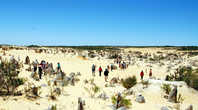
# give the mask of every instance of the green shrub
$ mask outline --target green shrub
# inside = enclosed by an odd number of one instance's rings
[[[100,88],[96,85],[95,84],[93,88],[92,86],[92,89],[94,93],[98,93],[100,90]]]
[[[161,88],[163,89],[163,90],[167,95],[171,92],[171,88],[169,84],[163,84]]]
[[[91,88],[84,87],[85,91],[86,91],[92,96],[90,97],[95,97],[96,93],[97,93],[101,90],[100,89],[97,85],[93,84]]]
[[[19,74],[20,67],[19,63],[15,60],[10,61],[12,62],[2,61],[1,60],[0,69],[0,92],[3,92],[3,94],[6,90],[7,94],[6,92],[7,95],[12,95],[14,94],[17,87],[24,84],[25,80],[21,78],[18,78],[18,74]]]
[[[57,106],[56,105],[52,105],[51,109],[49,110],[57,110]]]
[[[126,99],[125,97],[122,97],[121,103],[121,107],[122,106],[129,108],[132,104],[130,99]],[[111,98],[113,106],[114,105],[116,105],[117,101],[117,97],[116,96],[112,96]]]
[[[130,89],[132,87],[137,84],[137,80],[136,76],[132,76],[134,77],[129,77],[123,80],[122,83],[123,87],[127,88],[125,89]]]
[[[176,79],[174,80],[178,81],[182,81],[186,82],[186,84],[190,87],[194,88],[194,89],[198,90],[198,73],[196,69],[194,70],[190,67],[182,67],[178,69],[178,75],[180,76],[176,77]]]
[[[180,94],[179,93],[177,100],[178,103],[183,103],[184,99],[182,95]]]
[[[191,81],[190,86],[195,89],[198,90],[198,77],[193,77]]]

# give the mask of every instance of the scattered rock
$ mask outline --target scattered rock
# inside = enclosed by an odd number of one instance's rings
[[[73,72],[69,74],[70,77],[74,77],[75,75],[75,73]]]
[[[72,79],[69,77],[65,77],[65,81],[70,81]]]
[[[123,92],[128,95],[133,95],[134,94],[134,90],[132,89],[130,89]]]
[[[136,96],[136,100],[135,101],[139,103],[145,103],[145,99],[144,96],[143,96],[140,94]]]
[[[110,83],[106,83],[105,86],[106,87],[115,87],[115,85]]]
[[[30,64],[30,59],[28,55],[25,60],[25,64]]]
[[[121,107],[117,109],[116,108],[115,106],[110,107],[113,109],[111,110],[127,110],[127,108],[125,107]]]
[[[169,110],[168,107],[162,107],[161,110]]]
[[[15,101],[18,101],[18,99],[16,98],[12,99]]]
[[[107,93],[102,92],[104,93],[102,93],[97,97],[102,99],[105,100],[109,98],[106,94]]]
[[[174,88],[170,93],[168,97],[168,101],[171,102],[172,102],[176,103],[177,101],[177,86],[174,86]]]
[[[62,94],[61,93],[61,89],[59,88],[57,88],[53,91],[58,95]]]
[[[74,77],[71,77],[70,84],[73,86],[75,86],[75,81]]]
[[[33,87],[32,89],[33,95],[38,96],[38,87]]]
[[[128,110],[124,107],[121,107],[116,110]]]
[[[81,76],[81,73],[79,72],[77,72],[77,76]]]
[[[83,101],[79,96],[78,101],[78,110],[84,110],[85,102],[86,101]]]
[[[111,84],[115,84],[118,83],[118,79],[114,77],[115,78],[112,78],[110,82]]]
[[[36,102],[37,105],[40,105],[40,103]]]
[[[86,84],[90,82],[86,79],[87,80],[84,80],[85,85]]]
[[[193,106],[191,104],[189,107],[184,110],[193,110]]]

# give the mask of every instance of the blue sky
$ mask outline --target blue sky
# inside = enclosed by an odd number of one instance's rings
[[[134,46],[143,45],[194,45],[198,45],[198,0],[0,0],[0,44],[28,45],[32,44],[43,45],[136,45]]]

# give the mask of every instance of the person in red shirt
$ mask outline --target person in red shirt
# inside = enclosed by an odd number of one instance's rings
[[[102,71],[102,67],[100,65],[99,70],[99,76],[101,76]]]
[[[143,80],[144,74],[143,69],[140,74],[141,78],[141,80]]]
[[[152,75],[152,69],[150,69],[149,76],[151,79]]]

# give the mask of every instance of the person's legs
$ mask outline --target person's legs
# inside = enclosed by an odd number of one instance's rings
[[[41,72],[39,72],[39,77],[41,80],[42,75],[41,77]]]
[[[101,76],[101,71],[99,71],[99,76]]]
[[[107,82],[106,79],[106,75],[105,78],[105,82]]]
[[[95,72],[96,71],[92,70],[92,76],[95,76]]]
[[[35,66],[34,68],[34,72],[36,72],[37,68]]]
[[[57,70],[57,72],[60,72],[60,67],[58,67]]]
[[[141,76],[141,80],[143,80],[143,76]]]

